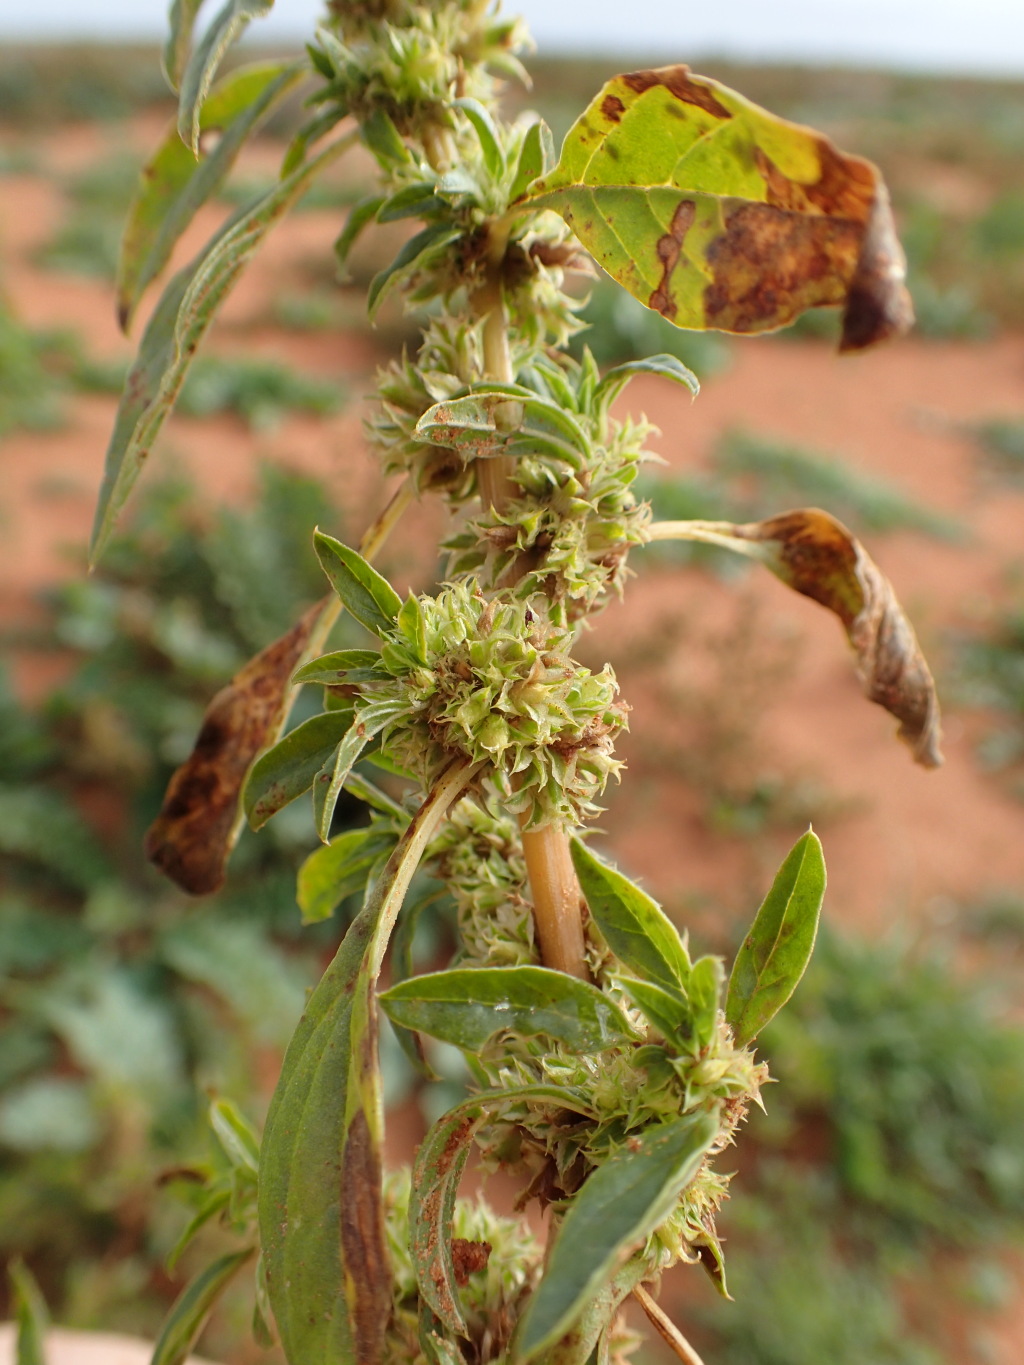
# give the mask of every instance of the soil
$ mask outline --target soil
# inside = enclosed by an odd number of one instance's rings
[[[739,756],[813,792],[799,812],[821,827],[829,869],[828,919],[867,934],[948,924],[967,906],[1002,891],[1024,898],[1024,809],[976,764],[977,717],[947,709],[944,768],[920,770],[895,738],[892,718],[863,700],[841,629],[827,613],[766,575],[748,574],[737,587],[692,569],[640,570],[624,603],[610,606],[584,645],[588,660],[614,662],[634,710],[623,753],[630,765],[602,823],[614,854],[672,909],[713,939],[735,913],[752,914],[800,819],[767,820],[752,839],[721,830],[679,767],[699,761],[707,772]],[[893,582],[941,676],[948,632],[992,614],[1003,597],[1007,572],[1024,558],[1024,493],[984,479],[963,423],[1023,411],[1024,336],[1005,336],[985,342],[939,344],[910,339],[861,357],[839,359],[817,342],[737,342],[729,370],[710,379],[696,402],[674,386],[643,378],[630,386],[624,402],[662,428],[656,447],[672,469],[702,468],[721,433],[738,426],[835,454],[894,483],[916,501],[959,519],[967,534],[953,544],[902,531],[873,540],[870,552]],[[221,353],[258,353],[340,381],[355,398],[338,416],[324,420],[292,416],[274,432],[254,436],[234,419],[172,419],[151,459],[156,466],[182,461],[216,500],[243,499],[253,484],[255,456],[276,459],[326,478],[356,523],[369,520],[387,493],[361,437],[362,402],[384,349],[368,331],[289,333],[268,321],[272,300],[291,287],[309,288],[311,258],[329,261],[341,211],[303,213],[279,229],[229,302],[210,340]],[[0,541],[0,621],[25,620],[40,588],[79,572],[116,403],[102,395],[69,397],[67,425],[55,432],[16,432],[0,446],[4,535]],[[71,326],[96,358],[128,357],[132,346],[116,331],[110,284],[39,269],[32,252],[51,236],[64,208],[60,191],[44,173],[6,179],[0,281],[19,315],[33,327]],[[424,526],[386,564],[402,586],[429,573],[441,512],[423,507]],[[691,694],[728,687],[739,682],[750,700],[725,738],[710,729]],[[101,138],[89,127],[41,148],[43,168],[66,169],[99,154]],[[53,679],[53,660],[22,653],[15,660],[17,684],[26,695],[40,695]],[[998,1328],[993,1365],[1012,1365],[1024,1350],[1024,1318],[1017,1310]],[[203,212],[181,255],[208,236],[219,214]],[[762,652],[786,660],[759,684],[757,659]],[[140,147],[151,145],[155,129],[142,119],[129,136]],[[725,675],[722,658],[737,660],[734,678]],[[733,652],[710,647],[725,635]]]

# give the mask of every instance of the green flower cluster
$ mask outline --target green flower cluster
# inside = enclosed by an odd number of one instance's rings
[[[335,102],[365,122],[377,111],[385,111],[403,135],[422,136],[426,129],[451,125],[451,102],[457,94],[487,101],[493,99],[495,75],[528,80],[516,54],[531,44],[522,20],[496,17],[490,4],[475,0],[448,0],[441,4],[418,4],[402,0],[330,0],[330,20],[318,33],[318,45],[311,49],[311,57],[328,82],[319,99]]]
[[[529,829],[555,821],[579,825],[599,811],[594,801],[623,765],[613,757],[614,737],[626,724],[626,706],[616,699],[618,688],[610,666],[595,675],[568,657],[572,634],[540,625],[527,603],[505,592],[487,600],[472,581],[445,586],[435,598],[410,596],[396,616],[394,629],[381,631],[382,649],[368,667],[365,652],[340,662],[357,664],[325,675],[355,692],[353,728],[360,736],[379,733],[385,758],[429,787],[442,769],[457,755],[485,765],[503,809],[520,816]],[[316,681],[338,656],[328,656],[303,670],[303,680]]]
[[[536,964],[537,958],[525,860],[523,856],[518,821],[504,810],[494,784],[485,778],[478,793],[459,802],[450,812],[448,821],[429,848],[427,857],[453,896],[457,908],[460,947],[459,962],[494,967]]]
[[[483,1088],[553,1085],[582,1100],[597,1117],[582,1119],[567,1108],[540,1107],[528,1100],[513,1098],[501,1106],[499,1116],[478,1135],[485,1166],[526,1175],[531,1192],[547,1202],[572,1196],[592,1170],[601,1165],[612,1152],[645,1129],[702,1109],[714,1113],[720,1130],[693,1181],[685,1188],[673,1212],[650,1236],[643,1252],[653,1275],[679,1260],[700,1261],[718,1280],[722,1278],[722,1256],[715,1229],[715,1215],[727,1195],[730,1177],[714,1170],[713,1158],[729,1145],[768,1076],[765,1064],[756,1062],[751,1048],[737,1048],[724,1017],[720,1013],[708,1045],[683,1052],[651,1031],[648,1041],[580,1056],[546,1038],[499,1034],[470,1062]]]
[[[480,1359],[499,1359],[525,1300],[535,1284],[542,1265],[543,1248],[521,1220],[498,1216],[483,1200],[457,1199],[451,1228],[460,1270],[460,1300],[469,1331],[469,1338],[479,1349],[487,1342],[486,1354],[481,1350]],[[409,1208],[411,1175],[408,1166],[385,1177],[384,1200],[392,1276],[393,1310],[389,1326],[385,1359],[407,1365],[430,1365],[421,1340],[421,1306],[415,1269],[410,1252]]]

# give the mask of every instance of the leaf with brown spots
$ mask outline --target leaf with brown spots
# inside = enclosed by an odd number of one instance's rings
[[[244,779],[257,754],[276,740],[288,713],[292,675],[303,657],[329,598],[310,608],[293,628],[254,657],[210,702],[190,758],[172,776],[159,815],[146,834],[145,855],[180,887],[194,895],[210,894],[223,884],[226,862],[241,829],[239,798]]]
[[[269,1297],[286,1356],[291,1365],[352,1361],[373,1365],[380,1361],[391,1304],[391,1279],[381,1194],[383,1108],[377,1046],[378,1024],[376,984],[394,923],[426,846],[478,768],[461,759],[445,770],[412,820],[379,877],[371,885],[363,909],[351,925],[332,964],[316,987],[290,1044],[267,1119],[260,1160],[259,1218]]]
[[[800,509],[759,522],[745,524],[693,521],[656,523],[648,529],[650,540],[683,539],[715,544],[759,560],[790,587],[833,611],[841,620],[853,649],[867,699],[884,707],[900,721],[898,736],[909,746],[916,762],[930,768],[942,764],[940,711],[933,678],[910,623],[897,600],[893,587],[849,530],[829,514],[818,509]]]
[[[422,1299],[447,1329],[459,1337],[468,1333],[457,1290],[466,1280],[460,1273],[466,1262],[451,1234],[458,1187],[476,1131],[503,1105],[531,1102],[556,1110],[592,1114],[586,1102],[573,1090],[552,1086],[536,1085],[481,1092],[453,1108],[434,1124],[418,1149],[412,1175],[410,1203],[410,1248]]]
[[[913,309],[904,284],[905,261],[896,236],[886,189],[876,168],[864,159],[841,152],[822,134],[770,114],[723,85],[678,66],[620,75],[607,83],[567,135],[557,167],[530,187],[523,206],[556,209],[606,271],[640,300],[681,327],[747,333],[778,329],[814,306],[841,305],[844,309],[841,350],[861,349],[908,329]]]

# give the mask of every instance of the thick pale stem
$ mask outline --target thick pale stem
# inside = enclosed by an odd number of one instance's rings
[[[542,962],[546,966],[584,980],[589,980],[581,917],[581,896],[570,852],[567,832],[562,826],[549,825],[537,830],[523,830],[522,839],[533,901],[534,924]]]
[[[584,980],[589,979],[580,911],[581,896],[572,861],[566,829],[553,825],[532,831],[524,830],[522,837],[532,899],[536,935],[542,964]],[[490,282],[477,295],[474,306],[483,318],[483,377],[502,383],[513,383],[515,378],[509,344],[507,315],[498,270],[507,240],[507,232],[492,236],[491,255],[494,273]],[[500,511],[518,492],[511,461],[506,458],[479,460],[476,467],[482,502]]]

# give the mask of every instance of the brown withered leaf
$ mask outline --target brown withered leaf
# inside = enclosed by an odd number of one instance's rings
[[[289,712],[292,675],[299,665],[320,618],[331,599],[325,598],[308,610],[296,625],[249,661],[210,702],[191,755],[171,778],[160,812],[145,836],[145,854],[165,875],[190,894],[201,895],[216,891],[224,881],[226,862],[240,830],[239,796],[247,772],[258,753],[277,740]]]
[[[910,748],[916,762],[928,768],[939,766],[942,761],[940,715],[934,681],[910,623],[897,600],[891,584],[844,525],[820,509],[800,509],[764,521],[731,527],[731,535],[759,546],[757,557],[791,588],[827,607],[841,619],[853,648],[866,697],[884,707],[900,721],[898,735]]]

